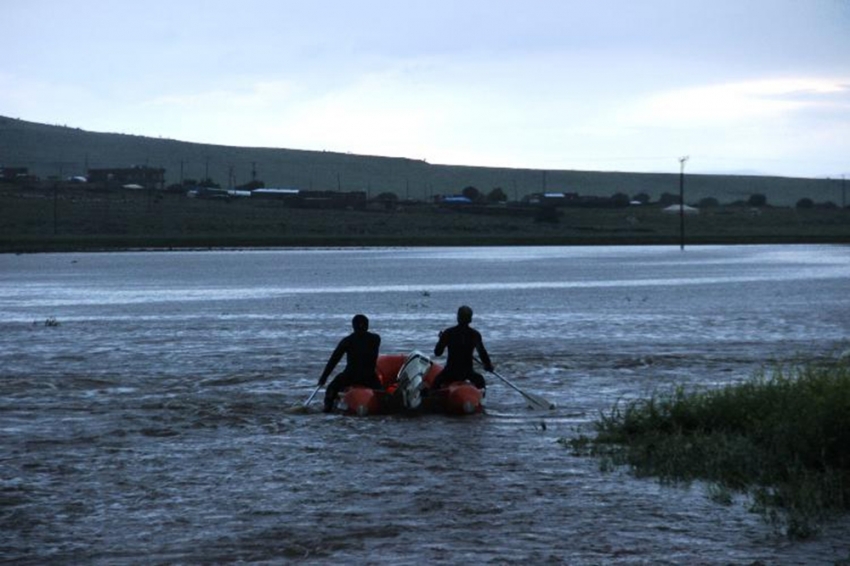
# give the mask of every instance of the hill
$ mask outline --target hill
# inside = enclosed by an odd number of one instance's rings
[[[677,163],[671,159],[672,174],[525,169],[438,165],[419,160],[289,149],[221,146],[123,134],[91,132],[75,128],[42,124],[0,116],[0,166],[28,168],[31,173],[43,178],[84,175],[89,168],[127,167],[137,165],[166,168],[166,183],[176,183],[186,178],[199,179],[209,177],[224,186],[245,183],[255,175],[270,187],[289,187],[318,190],[365,190],[372,196],[385,192],[393,192],[402,198],[427,199],[436,194],[458,194],[464,187],[473,186],[485,193],[500,186],[511,200],[517,200],[528,194],[542,191],[575,192],[583,195],[602,196],[624,193],[630,196],[645,192],[654,200],[664,193],[679,194]],[[779,177],[687,174],[685,185],[685,200],[690,204],[710,196],[725,204],[746,199],[753,194],[764,194],[769,204],[792,207],[800,198],[842,204],[841,186],[836,181]]]

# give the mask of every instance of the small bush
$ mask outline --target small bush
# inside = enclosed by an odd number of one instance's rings
[[[748,198],[747,204],[752,207],[763,207],[767,205],[767,197],[763,194],[753,194]]]

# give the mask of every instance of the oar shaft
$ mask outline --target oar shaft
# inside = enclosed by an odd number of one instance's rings
[[[309,405],[320,389],[322,385],[318,385],[313,391],[304,404],[305,407]]]
[[[506,378],[494,371],[491,371],[491,373],[499,378],[506,384],[513,389],[519,393],[525,398],[535,404],[541,404],[550,405],[550,403],[546,402],[542,398],[528,393],[519,388]]]
[[[527,394],[509,380],[495,371],[496,370],[490,370],[490,373],[494,375],[500,379],[506,384],[513,389],[521,394],[521,395],[525,396]]]

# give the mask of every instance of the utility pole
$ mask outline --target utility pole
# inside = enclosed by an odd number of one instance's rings
[[[688,155],[683,157],[679,158],[680,166],[680,177],[679,181],[680,189],[680,249],[684,252],[685,242],[685,223],[684,218],[685,214],[684,187],[684,169],[686,161],[689,159]]]
[[[53,234],[54,236],[58,235],[58,181],[53,181]],[[61,162],[59,165],[59,180],[63,179],[63,165]]]
[[[54,180],[53,187],[53,234],[54,236],[58,235],[58,182]]]

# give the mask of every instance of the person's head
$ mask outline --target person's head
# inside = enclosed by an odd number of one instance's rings
[[[457,319],[458,323],[463,324],[470,324],[472,320],[473,312],[471,308],[465,305],[458,308],[457,314]]]
[[[368,330],[369,324],[369,320],[364,314],[358,314],[353,317],[352,322],[352,326],[355,331],[364,331]]]

